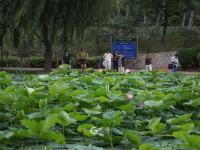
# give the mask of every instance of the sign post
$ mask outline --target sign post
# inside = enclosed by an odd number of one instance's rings
[[[138,38],[113,38],[112,41],[112,53],[123,53],[123,54],[126,60],[127,59],[137,59],[138,45]]]

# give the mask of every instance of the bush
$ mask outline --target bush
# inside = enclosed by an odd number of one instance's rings
[[[24,67],[39,68],[43,68],[44,66],[44,58],[42,57],[30,57],[30,61],[28,64],[27,60],[23,60],[23,62],[22,66]],[[103,59],[100,57],[89,57],[86,63],[87,63],[87,68],[93,68],[98,69],[96,68],[101,68],[102,66]],[[16,57],[8,57],[8,59],[4,58],[3,62],[2,62],[4,67],[21,67],[20,58]],[[71,61],[72,68],[80,68],[80,64],[78,60],[76,58],[72,58]],[[57,64],[58,65],[62,64],[62,60],[58,60],[58,62],[57,62],[54,60],[52,60],[51,64],[52,68],[57,68]],[[29,65],[30,63],[30,67]]]
[[[44,58],[42,57],[31,57],[30,60],[30,67],[35,68],[43,68],[44,66]]]
[[[103,61],[101,57],[89,57],[86,63],[87,64],[87,68],[94,68],[95,69],[103,67],[102,66],[102,61]],[[72,68],[80,68],[80,64],[79,60],[75,59],[77,58],[72,58],[74,59],[71,59],[71,64]]]
[[[179,61],[183,69],[194,68],[198,68],[199,66],[199,64],[198,57],[197,57],[200,52],[200,48],[192,48],[188,49],[182,49],[178,50],[178,55]]]
[[[16,57],[11,57],[5,58],[5,56],[2,62],[1,62],[3,65],[3,67],[16,67],[20,66],[20,62],[18,58]]]

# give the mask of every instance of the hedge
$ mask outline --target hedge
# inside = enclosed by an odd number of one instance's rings
[[[178,55],[179,61],[181,65],[181,66],[183,69],[196,68],[200,67],[199,61],[200,63],[200,58],[198,58],[198,56],[200,53],[200,48],[189,48],[191,49],[184,48],[186,49],[182,49],[178,50]]]
[[[4,67],[16,67],[20,66],[20,63],[19,58],[15,57],[7,57],[9,58],[4,58],[2,62],[0,63],[2,63]]]
[[[29,63],[27,58],[26,58],[22,60],[22,66],[24,67],[39,68],[43,68],[44,66],[44,58],[42,57],[30,57],[29,61]],[[20,58],[16,57],[7,57],[9,58],[4,58],[3,62],[2,62],[4,67],[21,67],[21,63]],[[87,67],[90,68],[101,68],[102,66],[103,59],[100,57],[90,57],[87,61]],[[72,58],[71,62],[72,68],[80,68],[80,64],[78,60],[76,58]],[[56,68],[57,66],[62,64],[62,60],[58,60],[58,62],[57,62],[54,60],[52,60],[52,68]]]

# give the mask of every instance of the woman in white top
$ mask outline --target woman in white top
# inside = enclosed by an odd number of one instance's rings
[[[176,53],[175,56],[171,57],[169,63],[172,64],[172,72],[176,72],[179,62],[178,59],[178,55]]]
[[[113,57],[113,55],[109,52],[111,51],[107,51],[103,56],[104,60],[103,65],[105,68],[105,70],[110,70],[111,68],[111,64],[112,66],[111,62],[113,61],[111,61]]]

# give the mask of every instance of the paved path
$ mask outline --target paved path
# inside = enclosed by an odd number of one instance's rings
[[[36,73],[44,73],[44,71],[45,73],[44,68],[28,68],[14,67],[4,67],[3,69],[4,71],[13,72],[21,72]],[[55,69],[55,68],[51,70],[53,71],[57,69]]]
[[[13,72],[21,72],[36,73],[45,73],[44,69],[42,68],[28,68],[14,67],[4,67],[3,69],[4,71]],[[178,72],[188,75],[192,75],[195,74],[193,75],[200,74],[200,72],[196,72],[186,71],[178,71]],[[161,71],[169,72],[168,69],[161,69]],[[53,68],[52,71],[56,70],[56,68]]]

